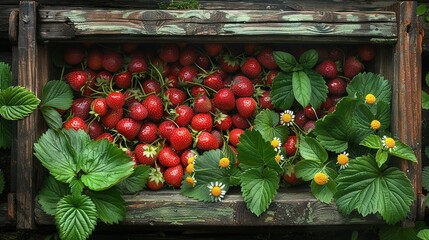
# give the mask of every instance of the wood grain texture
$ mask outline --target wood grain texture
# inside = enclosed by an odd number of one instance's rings
[[[377,38],[396,41],[396,17],[394,13],[385,11],[375,12],[324,12],[306,11],[302,12],[290,11],[258,11],[248,10],[244,11],[230,10],[191,10],[187,11],[167,10],[107,10],[75,9],[71,8],[65,9],[53,9],[45,8],[40,10],[40,26],[39,39],[44,40],[71,40],[93,36],[114,39],[120,37],[207,37],[213,37],[269,36],[287,37],[318,36],[368,38]]]
[[[334,204],[324,204],[317,200],[308,192],[280,192],[272,203],[267,211],[258,217],[252,214],[246,207],[241,195],[234,193],[228,194],[224,201],[220,203],[204,203],[181,196],[178,191],[167,190],[156,192],[144,191],[137,195],[124,197],[127,205],[127,210],[125,218],[120,224],[125,225],[158,226],[271,226],[300,226],[323,225],[352,224],[381,224],[382,220],[374,216],[370,216],[365,218],[355,215],[345,217],[339,213]],[[37,224],[50,225],[54,223],[53,218],[45,215],[38,205],[35,212]]]
[[[9,220],[8,215],[8,208],[7,203],[0,203],[0,228],[11,227],[14,225],[14,222]]]
[[[9,29],[9,16],[12,11],[17,11],[18,9],[18,4],[14,5],[1,5],[4,3],[0,3],[0,40],[2,39],[6,39],[7,41],[9,34],[8,35]]]

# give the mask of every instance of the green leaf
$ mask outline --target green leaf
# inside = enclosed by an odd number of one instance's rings
[[[314,196],[320,201],[324,203],[331,203],[336,190],[336,184],[334,180],[334,178],[330,178],[327,184],[324,185],[320,185],[318,184],[314,181],[311,182],[311,191]]]
[[[429,229],[422,229],[424,230],[420,230],[417,235],[418,238],[424,240],[429,240]]]
[[[311,81],[311,92],[310,105],[316,109],[325,101],[326,101],[328,90],[327,86],[325,81],[321,75],[315,71],[311,69],[305,69],[304,72],[306,73],[308,77]]]
[[[11,147],[12,137],[12,121],[7,120],[3,118],[0,115],[0,148],[7,149]]]
[[[303,68],[311,69],[317,64],[318,58],[319,57],[317,51],[313,49],[311,49],[306,51],[300,56],[299,62],[300,64]]]
[[[428,110],[429,108],[429,94],[424,91],[422,91],[422,109]]]
[[[149,177],[150,167],[146,165],[137,165],[139,166],[135,167],[133,173],[127,178],[122,181],[117,185],[120,189],[123,194],[131,194],[136,193],[144,189],[144,186],[145,188],[148,177]]]
[[[88,194],[96,207],[97,213],[98,218],[105,223],[110,224],[118,223],[124,218],[125,214],[125,202],[121,195],[121,191],[118,188],[114,187],[103,191],[92,191]]]
[[[41,109],[42,114],[49,128],[54,129],[61,129],[62,127],[63,121],[62,123],[62,118],[59,112],[52,107],[44,106]]]
[[[197,181],[194,187],[190,186],[186,181],[185,178],[182,182],[180,189],[180,193],[184,196],[200,201],[207,202],[212,202],[209,189],[207,186],[207,182],[206,184],[201,183]]]
[[[298,64],[294,56],[286,52],[278,51],[273,51],[273,55],[276,62],[282,71],[289,72],[298,65]]]
[[[425,80],[426,86],[429,86],[429,71],[427,74],[426,72]]]
[[[422,171],[422,184],[423,188],[427,191],[429,191],[429,166],[425,166]]]
[[[58,203],[55,215],[55,221],[58,228],[61,239],[66,240],[84,240],[88,238],[94,229],[97,222],[97,212],[95,204],[91,200],[88,196],[83,195],[77,196],[69,195],[62,198]]]
[[[382,227],[379,232],[379,239],[382,240],[420,240],[417,236],[417,232],[415,228],[411,228],[407,227],[407,228],[396,225],[387,225],[383,227]]]
[[[304,71],[300,71],[296,72],[293,72],[292,79],[292,85],[295,98],[299,104],[303,107],[305,107],[309,105],[311,96],[311,84],[310,80],[307,75]]]
[[[81,176],[81,180],[90,190],[99,191],[105,190],[115,185],[132,174],[134,163],[126,153],[106,140],[100,141],[90,141],[79,156],[79,164],[83,172]]]
[[[356,108],[354,115],[355,118],[353,123],[355,127],[363,130],[364,131],[368,131],[368,129],[372,130],[371,127],[371,123],[373,120],[377,120],[382,124],[378,132],[382,131],[390,127],[390,115],[391,117],[390,109],[390,105],[387,103],[379,100],[375,106],[375,113],[372,112],[368,104],[363,103],[359,103]]]
[[[254,121],[255,125],[255,129],[259,131],[264,139],[266,141],[270,141],[275,137],[276,137],[282,140],[287,138],[288,134],[289,134],[289,130],[287,126],[282,125],[278,125],[280,119],[279,114],[273,111],[268,109],[264,109],[258,114],[257,115]]]
[[[407,160],[417,163],[417,159],[416,156],[411,148],[405,144],[397,140],[395,140],[396,142],[396,146],[388,153],[390,154],[397,157]]]
[[[301,160],[294,167],[297,178],[301,178],[305,181],[309,181],[313,179],[316,173],[321,172],[323,172],[323,168],[324,168],[323,164],[319,161],[315,160]]]
[[[300,154],[303,159],[310,160],[319,161],[323,163],[328,159],[328,154],[318,141],[313,138],[309,137],[300,137],[299,140],[300,140],[300,144],[299,148]]]
[[[382,101],[390,103],[392,94],[390,85],[389,81],[385,80],[382,76],[374,73],[368,72],[360,73],[353,78],[352,81],[348,84],[347,89],[348,94],[352,97],[356,96],[364,102],[365,96],[368,94],[372,94],[376,97],[377,101]]]
[[[84,187],[83,183],[76,178],[75,178],[70,182],[69,186],[70,185],[71,194],[74,195],[81,195],[85,186]]]
[[[417,9],[417,15],[420,16],[424,15],[425,14],[427,9],[425,4],[418,4]]]
[[[18,120],[24,118],[34,111],[37,107],[40,101],[32,92],[23,87],[16,86],[14,87],[10,87],[0,92],[0,115],[4,118],[8,120]]]
[[[386,162],[388,158],[388,154],[387,151],[386,151],[382,149],[378,149],[378,150],[376,154],[376,161],[379,168]]]
[[[359,235],[358,232],[359,231],[354,230],[352,233],[351,240],[358,240]]]
[[[230,164],[233,165],[237,164],[236,163],[236,154],[232,149],[230,145],[226,144],[224,144],[222,148],[222,152],[223,156],[228,158],[230,160]]]
[[[42,92],[41,103],[42,105],[47,106],[54,107],[58,109],[66,110],[70,108],[72,104],[73,98],[73,92],[71,88],[68,84],[63,81],[57,80],[54,80],[47,82],[43,88]]]
[[[382,141],[380,137],[376,135],[369,135],[362,141],[360,145],[362,145],[369,148],[374,149],[382,149],[383,147]]]
[[[268,208],[277,192],[279,185],[279,178],[276,172],[270,169],[250,169],[243,172],[242,176],[241,189],[244,201],[245,201],[248,208],[251,212],[258,216],[268,209]]]
[[[272,88],[270,95],[271,100],[273,104],[276,108],[283,109],[289,109],[292,105],[294,102],[295,98],[294,93],[292,87],[292,73],[289,73],[279,72],[275,78],[273,79]]]
[[[398,169],[393,167],[385,167],[380,169],[377,165],[376,160],[371,156],[363,156],[350,161],[349,165],[346,169],[342,170],[337,178],[337,191],[335,195],[337,205],[340,211],[345,214],[350,214],[353,210],[357,210],[364,217],[370,214],[379,213],[388,224],[393,224],[405,218],[414,199],[414,192],[411,183],[404,173]]]
[[[12,84],[12,75],[11,70],[9,64],[2,62],[0,62],[0,91],[5,89],[11,86]]]
[[[5,185],[5,181],[4,174],[0,168],[0,194],[2,194],[4,190]]]
[[[426,146],[424,150],[425,156],[429,158],[429,146]]]
[[[247,165],[253,167],[261,167],[266,166],[270,168],[279,173],[283,171],[279,164],[275,160],[276,153],[274,149],[269,142],[265,141],[262,136],[258,131],[252,130],[246,130],[240,137],[240,142],[237,148],[238,155],[238,159],[240,159],[240,164]]]
[[[49,175],[45,180],[41,189],[38,196],[38,202],[45,213],[49,215],[54,216],[55,214],[58,202],[65,196],[71,194],[70,189],[68,185],[64,183],[57,181],[53,176]]]

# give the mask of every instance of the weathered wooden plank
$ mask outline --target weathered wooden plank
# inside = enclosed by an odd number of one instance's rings
[[[14,6],[10,5],[11,6],[5,5],[0,5],[0,39],[8,39],[9,23],[9,16],[12,11],[14,11],[18,10],[18,5]]]
[[[9,220],[8,217],[8,208],[7,203],[0,203],[0,228],[7,227],[12,227],[14,224],[14,222]]]
[[[121,225],[162,226],[276,226],[299,226],[322,225],[353,224],[381,224],[382,220],[374,216],[363,218],[357,215],[345,217],[340,214],[334,204],[324,204],[317,200],[307,191],[302,192],[298,191],[280,192],[272,203],[267,211],[258,217],[252,214],[247,208],[241,196],[237,193],[228,194],[224,201],[220,203],[204,203],[181,196],[177,191],[169,190],[156,192],[144,191],[137,195],[124,197],[127,205],[127,210],[125,218]],[[35,211],[36,223],[44,225],[51,225],[54,223],[53,218],[45,215],[38,205]]]

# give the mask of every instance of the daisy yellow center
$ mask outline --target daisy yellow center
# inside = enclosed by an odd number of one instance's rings
[[[221,195],[222,191],[222,189],[218,186],[214,186],[211,190],[211,195],[214,197],[219,197]]]
[[[193,178],[189,176],[187,178],[186,176],[186,181],[189,185],[194,186],[195,184],[195,182]]]
[[[394,139],[389,137],[385,139],[385,145],[389,148],[394,148],[396,144]]]
[[[376,102],[376,97],[372,94],[367,94],[365,98],[366,103],[372,105]]]
[[[349,160],[348,156],[345,154],[339,154],[337,158],[337,160],[338,164],[343,165],[347,164]]]
[[[275,157],[276,162],[279,163],[281,159],[281,157],[278,153]]]
[[[288,113],[284,113],[282,116],[282,121],[286,123],[287,123],[291,122],[292,118],[292,115]]]
[[[189,164],[193,164],[195,160],[195,157],[192,156],[188,158],[187,163]]]
[[[315,183],[319,185],[323,185],[327,184],[328,180],[328,177],[325,173],[319,172],[315,174],[314,179]]]
[[[225,158],[221,158],[219,161],[219,166],[223,168],[225,168],[229,167],[230,163],[230,160],[228,158],[224,157]]]
[[[186,172],[190,174],[190,173],[194,172],[194,164],[190,163],[192,164],[188,164],[188,166],[186,168]]]
[[[373,120],[371,123],[371,128],[375,130],[377,130],[381,127],[381,123],[377,120]]]
[[[279,146],[280,142],[278,139],[274,139],[271,141],[271,145],[275,148],[277,148]]]

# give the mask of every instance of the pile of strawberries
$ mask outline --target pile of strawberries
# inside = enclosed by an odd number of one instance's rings
[[[234,150],[239,141],[239,135],[252,126],[255,115],[262,109],[274,109],[270,99],[271,83],[280,70],[273,56],[273,51],[279,50],[290,52],[297,57],[308,48],[294,46],[288,49],[273,45],[208,43],[199,45],[181,44],[142,45],[133,43],[103,45],[87,44],[68,46],[64,51],[64,61],[68,69],[63,78],[75,92],[75,98],[70,110],[62,113],[65,120],[63,127],[67,129],[82,129],[88,132],[92,139],[100,139],[105,138],[127,151],[136,163],[153,166],[147,185],[150,189],[157,190],[167,184],[176,188],[180,187],[184,172],[191,172],[188,166],[197,155],[208,150],[221,148],[226,143]],[[310,106],[293,109],[295,113],[295,123],[306,131],[312,129],[316,120],[333,109],[337,101],[345,94],[348,80],[365,69],[361,61],[370,61],[374,56],[374,48],[370,45],[362,45],[345,55],[345,48],[323,46],[316,48],[319,54],[319,62],[315,70],[325,78],[330,95],[318,110]],[[287,155],[292,156],[296,150],[296,136],[289,136],[284,145]]]

